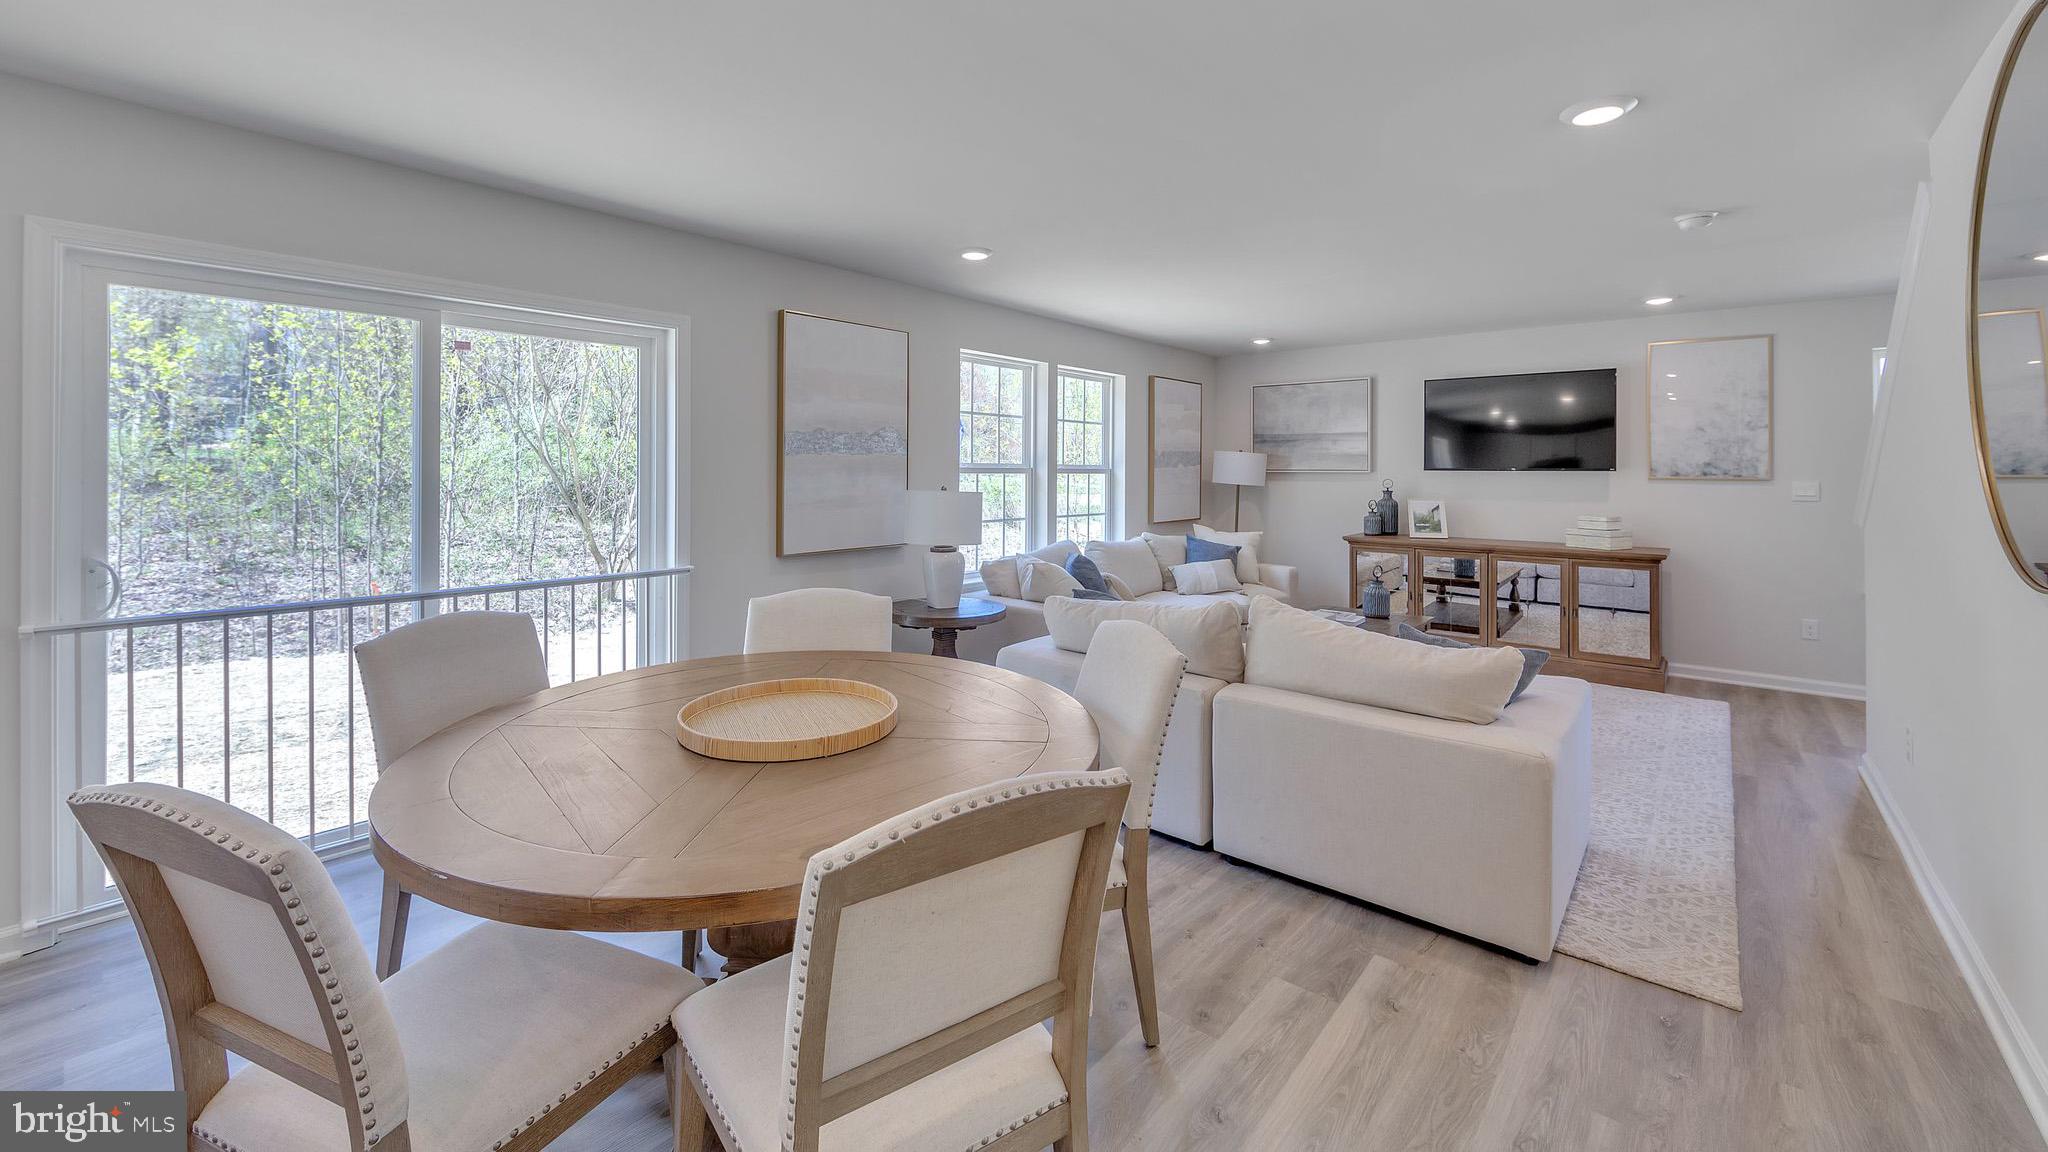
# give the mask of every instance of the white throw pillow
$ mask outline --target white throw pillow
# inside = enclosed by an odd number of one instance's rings
[[[1163,590],[1176,591],[1173,573],[1173,568],[1186,563],[1186,537],[1182,535],[1174,536],[1162,535],[1146,532],[1140,537],[1152,551],[1161,572]]]
[[[1096,627],[1105,620],[1130,619],[1147,623],[1165,635],[1188,660],[1188,672],[1230,682],[1242,681],[1244,669],[1243,633],[1240,619],[1233,605],[1220,601],[1204,604],[1123,603],[1058,597],[1046,602],[1045,615],[1048,632],[1057,648],[1086,653]]]
[[[1026,558],[1020,561],[1022,569],[1021,591],[1023,600],[1042,603],[1053,597],[1069,596],[1082,587],[1078,580],[1062,568],[1043,560]]]
[[[1220,559],[1178,565],[1171,571],[1175,588],[1181,595],[1202,595],[1241,590],[1243,586],[1231,560]]]
[[[1113,573],[1103,572],[1103,578],[1112,593],[1116,595],[1121,601],[1134,601],[1136,597],[1127,583]]]
[[[1120,578],[1135,597],[1163,590],[1162,574],[1152,549],[1144,540],[1121,541],[1090,540],[1084,551],[1105,575]]]
[[[1196,538],[1221,544],[1238,546],[1240,550],[1236,556],[1238,576],[1242,583],[1249,584],[1259,583],[1259,563],[1258,550],[1262,542],[1263,531],[1239,532],[1220,532],[1196,523],[1192,530]]]
[[[1268,597],[1252,597],[1249,606],[1249,628],[1246,641],[1246,683],[1444,719],[1486,724],[1498,719],[1519,682],[1525,661],[1517,649],[1504,647],[1438,648],[1339,624]]]
[[[1013,599],[1021,599],[1023,595],[1016,557],[1008,556],[982,563],[978,569],[988,595]]]

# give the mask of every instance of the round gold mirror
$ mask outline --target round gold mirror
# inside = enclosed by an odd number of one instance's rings
[[[1974,223],[1971,289],[1971,394],[1978,459],[1993,518],[2014,567],[2036,589],[2048,593],[2048,322],[2043,319],[2048,307],[2048,27],[2042,19],[2047,0],[2029,10],[2008,51],[1988,115],[1979,163]]]

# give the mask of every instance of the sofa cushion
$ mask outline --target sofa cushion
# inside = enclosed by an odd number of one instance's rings
[[[1177,592],[1190,596],[1200,596],[1229,591],[1239,591],[1243,587],[1237,575],[1233,561],[1228,558],[1178,564],[1171,570],[1172,582]]]
[[[1524,668],[1520,679],[1508,702],[1512,704],[1522,696],[1550,658],[1550,653],[1536,649],[1516,647],[1524,658]],[[1396,635],[1401,638],[1445,648],[1471,648],[1477,646],[1467,642],[1425,632],[1404,622],[1396,628]]]
[[[1025,560],[1037,559],[1064,568],[1069,558],[1079,553],[1079,548],[1071,541],[1064,540],[1030,552],[1001,557],[979,565],[977,570],[989,595],[1015,599],[1023,598],[1021,579]]]
[[[1586,562],[1581,562],[1578,572],[1581,583],[1615,587],[1628,588],[1636,586],[1639,580],[1646,580],[1647,574],[1637,569],[1596,567]]]
[[[1115,574],[1104,572],[1102,576],[1110,592],[1120,600],[1131,601],[1137,598],[1128,584]]]
[[[1240,581],[1247,584],[1257,582],[1259,577],[1259,562],[1258,551],[1263,539],[1263,531],[1241,532],[1220,532],[1196,523],[1192,530],[1195,537],[1199,539],[1239,547],[1236,561]]]
[[[1340,625],[1266,596],[1251,598],[1246,646],[1246,683],[1474,724],[1489,724],[1498,719],[1520,680],[1525,662],[1517,651],[1501,648],[1443,649]]]
[[[1145,532],[1140,537],[1151,549],[1162,575],[1162,587],[1169,592],[1175,588],[1172,573],[1173,568],[1186,562],[1185,550],[1186,536],[1166,535]]]
[[[1153,550],[1143,539],[1122,541],[1097,540],[1088,542],[1084,551],[1106,576],[1113,575],[1122,580],[1135,597],[1163,590],[1162,573]]]
[[[1097,626],[1106,620],[1135,619],[1158,629],[1188,660],[1188,672],[1234,683],[1244,677],[1244,653],[1236,608],[1205,597],[1206,602],[1167,605],[1145,600],[1128,603],[1077,600],[1067,596],[1046,601],[1045,613],[1048,630],[1056,646],[1070,652],[1086,652]]]

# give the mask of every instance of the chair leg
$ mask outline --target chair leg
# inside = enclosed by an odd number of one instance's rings
[[[412,895],[400,888],[394,878],[386,873],[383,882],[376,967],[376,974],[380,980],[388,978],[401,967],[403,949]]]
[[[665,1072],[673,1125],[675,1152],[702,1152],[709,1123],[708,1115],[693,1085],[683,1071],[681,1046],[674,1046],[664,1053]]]
[[[1133,886],[1129,891],[1122,911],[1144,1042],[1147,1047],[1157,1047],[1160,1041],[1153,958],[1146,897],[1143,889]]]
[[[700,952],[701,935],[699,930],[692,929],[681,932],[681,965],[685,970],[694,972],[694,966]]]

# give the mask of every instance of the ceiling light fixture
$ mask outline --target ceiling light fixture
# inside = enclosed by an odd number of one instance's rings
[[[1674,302],[1675,297],[1669,296],[1654,296],[1644,300],[1645,305],[1653,307],[1660,307],[1668,305]]]
[[[1569,405],[1575,403],[1576,397],[1572,394],[1562,394],[1559,398],[1561,403]]]
[[[1712,226],[1721,214],[1717,211],[1695,211],[1680,214],[1673,217],[1673,223],[1680,231],[1691,231],[1704,229]]]
[[[1558,118],[1563,122],[1576,127],[1590,127],[1604,125],[1619,119],[1635,109],[1640,101],[1634,96],[1608,96],[1575,104],[1561,111]]]
[[[1678,378],[1678,374],[1674,373],[1667,373],[1666,376],[1667,378],[1674,379]]]
[[[964,249],[960,254],[961,259],[972,262],[980,262],[989,259],[992,255],[992,250],[976,247]]]
[[[2031,256],[2029,259],[2040,262],[2048,262],[2048,252],[2041,252]]]
[[[1253,338],[1250,342],[1256,346],[1263,346],[1270,345],[1272,341],[1271,338],[1263,337]]]

